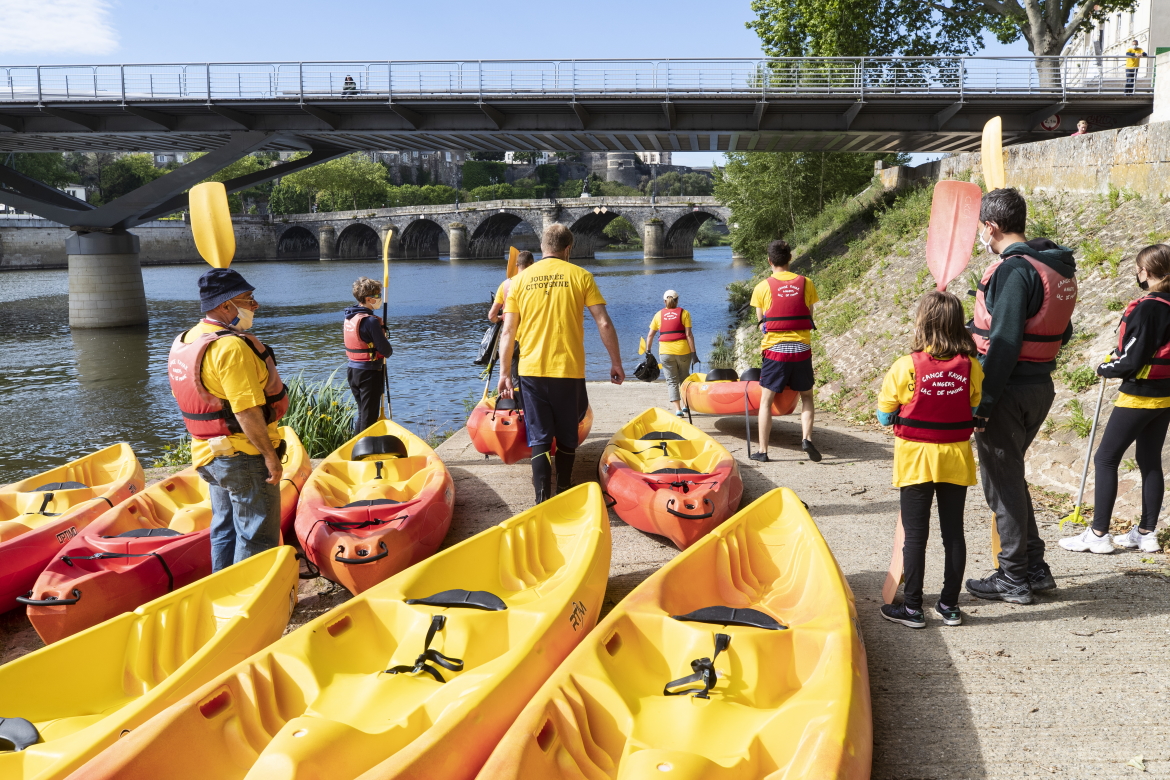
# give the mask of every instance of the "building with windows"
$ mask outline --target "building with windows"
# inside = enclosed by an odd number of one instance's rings
[[[640,160],[644,163],[650,165],[660,165],[671,166],[672,152],[668,151],[641,151],[636,153]]]
[[[1136,38],[1139,45],[1149,56],[1140,60],[1136,84],[1148,88],[1153,78],[1154,58],[1158,52],[1170,51],[1170,0],[1139,0],[1133,10],[1110,13],[1105,19],[1094,22],[1091,28],[1076,35],[1066,45],[1062,52],[1064,56],[1090,58],[1082,61],[1070,61],[1065,70],[1069,85],[1088,86],[1100,84],[1113,87],[1126,81],[1125,62],[1113,59],[1095,59],[1123,57]]]

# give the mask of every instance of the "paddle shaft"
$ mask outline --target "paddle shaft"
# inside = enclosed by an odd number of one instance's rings
[[[1087,481],[1087,474],[1094,441],[1099,419],[1106,383],[1106,379],[1102,377],[1101,382],[1101,386],[1098,397],[1086,452],[1074,512],[1078,511],[1082,505],[1083,496]]]

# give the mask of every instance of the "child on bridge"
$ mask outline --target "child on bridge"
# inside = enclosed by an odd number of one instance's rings
[[[897,359],[885,377],[878,401],[877,418],[882,425],[894,425],[895,438],[893,484],[900,489],[901,521],[906,534],[903,550],[905,586],[902,605],[884,604],[880,613],[888,620],[914,628],[925,628],[926,621],[922,606],[924,570],[932,499],[936,497],[944,550],[944,586],[934,609],[948,627],[962,624],[958,601],[966,560],[963,517],[967,487],[977,483],[970,439],[974,429],[973,408],[980,403],[983,371],[975,359],[976,347],[965,327],[962,304],[956,296],[946,292],[933,291],[924,295],[919,304],[910,355]]]

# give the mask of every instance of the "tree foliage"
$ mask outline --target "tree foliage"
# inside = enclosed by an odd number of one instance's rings
[[[503,162],[476,160],[465,161],[462,170],[462,180],[463,188],[470,191],[481,187],[505,183],[507,165]]]
[[[381,207],[386,204],[388,180],[386,166],[370,159],[367,155],[356,153],[298,171],[282,178],[281,185],[290,187],[296,191],[313,195],[320,211],[331,211]]]
[[[266,169],[272,162],[271,157],[262,158],[257,155],[247,155],[206,178],[204,182],[216,181],[224,182]],[[265,183],[248,189],[228,195],[229,209],[232,213],[242,213],[244,209],[244,199],[253,199],[269,198],[273,187],[272,183]],[[186,161],[191,162],[205,155],[203,151],[189,154]]]
[[[633,244],[640,243],[640,237],[636,228],[628,219],[622,216],[618,216],[607,224],[603,230],[603,234],[617,244]]]
[[[169,171],[155,167],[153,155],[142,153],[121,156],[99,171],[99,193],[94,200],[97,205],[108,203],[166,174]]]
[[[79,178],[67,165],[63,153],[14,153],[8,161],[8,156],[0,157],[0,162],[5,162],[16,171],[46,184],[52,187],[59,188],[69,184],[81,183]]]
[[[773,153],[729,152],[725,168],[716,170],[714,195],[732,210],[732,244],[737,252],[753,260],[761,258],[768,242],[782,237],[818,213],[831,201],[860,192],[873,177],[875,160],[880,159],[891,164],[902,164],[906,158],[901,155],[886,155],[814,152],[810,153]]]
[[[657,177],[657,179],[647,179],[642,186],[643,192],[648,195],[655,189],[658,195],[667,196],[705,196],[713,194],[714,182],[712,178],[700,173],[687,173],[681,174],[673,170]]]
[[[1112,12],[1132,10],[1138,0],[928,0],[753,0],[751,7],[757,18],[746,24],[759,35],[768,56],[787,57],[818,56],[928,56],[973,54],[983,47],[983,32],[990,32],[1003,44],[1024,38],[1034,55],[1058,55],[1068,40],[1096,20],[1102,20]]]

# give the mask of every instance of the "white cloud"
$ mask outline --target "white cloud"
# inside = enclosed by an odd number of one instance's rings
[[[39,52],[59,54],[98,55],[108,54],[118,49],[118,36],[109,19],[110,4],[105,0],[0,0],[0,53],[24,53]]]

